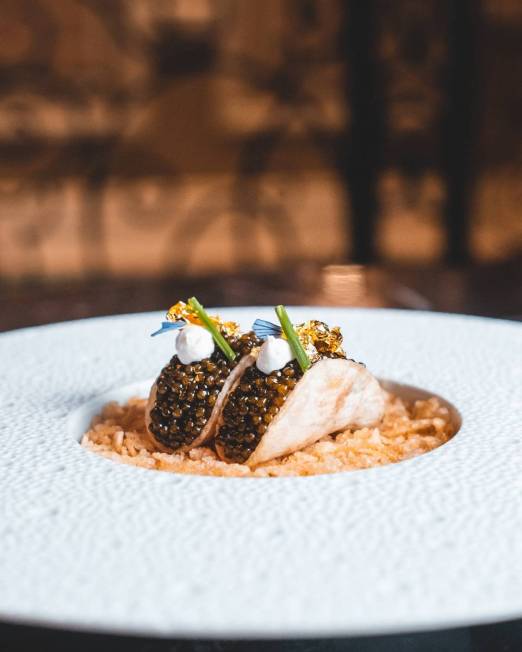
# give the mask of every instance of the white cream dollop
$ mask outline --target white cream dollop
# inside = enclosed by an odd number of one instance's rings
[[[295,357],[288,343],[285,339],[269,336],[261,347],[258,356],[256,363],[257,368],[263,373],[268,374],[282,368]]]
[[[209,331],[202,327],[194,324],[189,324],[182,329],[177,338],[176,343],[176,348],[178,357],[182,364],[189,364],[193,362],[200,361],[211,356],[215,349],[215,344],[212,336]]]

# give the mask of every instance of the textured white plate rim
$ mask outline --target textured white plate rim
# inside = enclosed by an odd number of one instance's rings
[[[0,592],[0,618],[12,621],[23,622],[44,625],[65,626],[69,628],[84,630],[143,634],[147,635],[207,638],[211,637],[234,638],[254,638],[297,637],[360,635],[369,634],[373,635],[386,633],[410,631],[431,630],[443,627],[455,627],[465,625],[500,621],[518,617],[522,614],[522,603],[518,596],[522,593],[519,589],[521,575],[519,571],[520,545],[519,538],[510,542],[515,543],[519,552],[518,557],[513,559],[512,572],[512,582],[508,576],[507,586],[510,600],[501,600],[497,594],[498,588],[497,583],[498,577],[489,585],[486,577],[473,588],[490,592],[488,601],[479,597],[479,601],[483,601],[479,608],[471,604],[461,604],[455,596],[450,596],[455,608],[450,612],[446,609],[441,608],[438,613],[431,611],[428,616],[416,607],[416,612],[409,619],[407,613],[402,613],[400,617],[386,618],[386,614],[382,613],[378,616],[368,618],[368,613],[357,613],[355,618],[350,618],[348,613],[345,618],[336,616],[333,620],[328,613],[321,613],[320,617],[314,619],[314,613],[309,614],[312,618],[306,619],[299,617],[298,611],[292,610],[284,601],[279,603],[275,600],[280,610],[288,612],[287,622],[277,621],[277,614],[272,614],[275,618],[271,621],[266,616],[262,622],[256,622],[256,618],[243,618],[242,623],[240,618],[226,620],[227,614],[218,614],[215,618],[210,612],[203,618],[199,617],[194,620],[190,611],[184,612],[185,623],[167,610],[166,614],[157,614],[150,612],[142,613],[139,608],[137,616],[135,612],[132,617],[128,614],[116,610],[108,620],[103,617],[108,611],[102,612],[91,607],[90,614],[88,609],[81,614],[77,608],[76,615],[70,604],[64,601],[60,603],[63,608],[61,613],[53,612],[52,605],[41,605],[45,597],[45,592],[35,598],[28,597],[27,588],[28,577],[24,577],[23,572],[27,572],[17,557],[16,551],[13,547],[13,541],[19,545],[18,549],[27,553],[31,546],[28,540],[29,532],[27,532],[27,538],[23,538],[26,533],[22,531],[17,534],[13,540],[6,538],[6,554],[0,562],[0,582],[6,581],[7,592]],[[63,438],[64,450],[64,458],[68,463],[77,464],[79,470],[89,467],[89,477],[82,478],[88,486],[87,496],[95,497],[99,501],[103,500],[103,491],[112,492],[112,483],[117,483],[123,480],[133,486],[144,485],[150,482],[158,487],[158,497],[162,493],[169,493],[171,498],[179,495],[179,489],[190,494],[191,486],[201,488],[205,486],[210,487],[216,492],[218,502],[216,506],[221,509],[224,505],[228,505],[228,501],[233,500],[233,496],[225,496],[224,486],[234,487],[234,492],[242,491],[241,487],[262,485],[267,488],[267,493],[273,492],[273,487],[277,484],[281,487],[294,487],[294,493],[301,499],[310,500],[309,490],[315,491],[314,501],[324,499],[326,486],[331,493],[338,491],[343,492],[344,499],[350,499],[359,496],[359,502],[362,494],[357,492],[357,487],[364,485],[365,490],[378,496],[384,494],[379,494],[379,489],[388,488],[404,484],[404,478],[408,477],[413,478],[427,478],[434,465],[442,472],[446,471],[443,465],[458,465],[454,468],[476,471],[473,467],[477,460],[477,447],[470,448],[471,436],[476,438],[476,444],[483,446],[483,435],[472,430],[477,427],[476,415],[463,413],[464,422],[463,427],[457,438],[445,446],[427,455],[395,465],[356,473],[340,474],[333,476],[322,476],[323,480],[314,482],[315,478],[305,479],[280,479],[274,480],[270,479],[264,480],[229,479],[207,478],[187,483],[185,478],[181,481],[167,479],[151,482],[152,475],[166,476],[170,474],[158,474],[145,470],[138,470],[113,464],[109,461],[100,459],[83,451],[75,442],[69,439],[69,443]],[[519,378],[515,372],[505,373],[506,364],[511,364],[517,352],[512,350],[506,351],[506,346],[520,346],[520,325],[514,322],[484,319],[471,316],[459,316],[428,313],[408,313],[404,311],[349,309],[313,307],[291,308],[292,312],[303,312],[316,314],[328,314],[326,319],[330,321],[333,314],[337,316],[343,315],[343,320],[348,326],[352,319],[354,330],[359,329],[364,330],[368,329],[368,333],[355,333],[355,345],[358,350],[364,350],[366,345],[365,339],[371,343],[377,341],[389,341],[391,332],[391,341],[395,341],[393,337],[398,336],[397,325],[402,326],[410,324],[415,326],[408,336],[414,339],[415,346],[412,350],[411,342],[405,342],[403,352],[405,360],[401,362],[400,358],[389,358],[390,353],[383,353],[383,360],[382,365],[379,369],[380,361],[375,356],[375,351],[370,350],[364,351],[368,355],[362,359],[370,361],[370,368],[375,369],[379,375],[393,378],[395,380],[409,384],[418,384],[424,389],[431,389],[435,392],[442,395],[450,401],[454,398],[446,392],[441,391],[441,385],[444,378],[435,373],[435,381],[432,386],[427,380],[426,374],[418,373],[411,367],[411,359],[413,349],[422,362],[423,356],[430,354],[430,346],[423,342],[415,340],[416,336],[414,331],[418,328],[428,325],[430,329],[446,337],[455,330],[458,336],[462,338],[462,333],[457,333],[465,328],[470,334],[466,339],[478,337],[485,346],[490,348],[483,353],[488,364],[492,364],[494,358],[498,359],[504,370],[495,380],[499,391],[507,389],[512,391],[514,382]],[[133,324],[151,324],[158,318],[160,313],[144,313],[137,315],[121,315],[113,317],[105,317],[69,322],[64,322],[60,324],[13,331],[0,335],[0,346],[5,358],[11,357],[11,365],[19,358],[25,362],[36,357],[34,369],[38,369],[38,374],[42,373],[41,365],[47,368],[52,364],[44,351],[39,351],[35,356],[35,347],[39,341],[34,339],[41,336],[42,340],[48,339],[48,344],[57,346],[58,341],[65,352],[69,349],[79,355],[85,354],[85,367],[91,371],[96,368],[95,363],[99,366],[99,359],[89,349],[86,343],[84,352],[80,346],[72,341],[77,333],[76,329],[83,333],[82,337],[86,340],[90,338],[92,344],[98,345],[100,338],[100,333],[111,330],[118,332],[112,335],[107,335],[108,341],[107,345],[119,350],[119,357],[122,358],[122,351],[132,352],[135,346],[141,351],[153,350],[141,341],[143,334],[130,336],[131,344],[125,345],[121,340],[125,330],[125,323]],[[471,474],[469,484],[475,485],[473,490],[478,492],[476,496],[466,497],[467,504],[458,506],[471,518],[484,525],[484,518],[490,516],[495,523],[488,524],[492,529],[494,526],[504,528],[494,535],[497,541],[498,553],[491,555],[491,550],[483,545],[484,541],[490,536],[488,532],[481,534],[482,540],[475,550],[470,548],[468,553],[471,560],[475,560],[479,551],[483,556],[483,561],[486,568],[499,563],[499,557],[506,554],[506,549],[503,545],[502,536],[509,538],[513,533],[513,528],[521,522],[521,516],[519,492],[515,496],[512,489],[517,487],[503,481],[497,487],[499,480],[490,473],[487,477],[492,484],[492,490],[495,495],[500,493],[499,490],[503,491],[505,498],[504,515],[508,520],[507,524],[502,521],[502,511],[498,514],[488,511],[481,502],[475,505],[473,501],[478,497],[483,501],[487,500],[488,493],[481,491],[481,484],[477,485],[475,476]],[[121,381],[124,380],[133,381],[137,379],[150,377],[150,374],[135,369],[148,368],[156,369],[161,356],[157,350],[150,353],[151,365],[145,364],[138,364],[139,361],[129,361],[128,368],[119,367],[114,373],[114,377],[103,377],[99,387],[101,391],[95,392],[96,383],[92,384],[89,379],[85,379],[86,393],[72,399],[66,412],[60,411],[58,403],[54,405],[51,401],[51,407],[53,411],[53,417],[62,429],[67,420],[70,410],[85,400],[92,400],[98,393],[106,393],[113,386],[120,389],[129,383]],[[29,505],[29,500],[35,501],[35,496],[17,498],[19,504],[15,504],[16,509],[12,511],[12,504],[2,505],[7,519],[2,522],[10,524],[24,524],[27,530],[31,530],[30,535],[37,538],[40,534],[39,524],[35,527],[23,510]],[[16,466],[16,457],[13,468],[13,458],[9,456],[16,448],[9,448],[0,454],[0,462],[5,462],[4,466],[8,473],[0,475],[0,487],[12,490],[15,485],[22,482],[22,478],[13,477],[17,474],[23,476],[25,471]],[[74,565],[74,556],[69,548],[63,549],[63,542],[57,543],[51,540],[51,542],[46,542],[47,547],[40,548],[36,551],[43,561],[51,566],[56,560],[51,555],[60,549],[66,553],[65,567],[74,573],[78,570]],[[47,489],[51,488],[51,495],[56,479],[55,468],[47,463],[49,459],[42,457],[41,462],[43,466],[37,466],[34,471],[34,475],[39,477],[32,478],[34,482],[43,482],[42,487]],[[423,528],[432,528],[432,532],[438,536],[444,538],[447,528],[451,528],[451,522],[443,527],[438,527],[435,522],[431,523],[427,521],[427,525],[419,518],[419,514],[414,514],[411,509],[407,514],[416,520],[416,527],[411,528],[414,533],[419,527],[424,537]],[[34,572],[35,583],[33,589],[37,592],[42,590],[38,578],[47,577],[52,585],[55,580],[53,575],[46,574],[44,565],[37,565],[29,554],[26,560],[31,572]],[[53,494],[51,499],[41,499],[42,504],[34,507],[36,518],[45,517],[46,511],[51,504],[55,504],[59,496]],[[0,388],[7,394],[9,380],[14,381],[24,378],[23,374],[15,373],[14,367],[7,365],[8,369],[6,377],[2,379],[4,384],[0,384]],[[250,314],[263,312],[267,317],[271,312],[266,308],[253,308],[242,309],[220,309],[223,313],[236,314]],[[357,551],[349,549],[349,544],[359,540],[353,530],[361,525],[356,523],[351,528],[342,532],[342,536],[346,537],[348,548],[352,553]],[[394,585],[397,577],[387,578],[391,583],[381,596],[377,596],[377,602],[383,599],[385,604],[389,597],[386,591],[391,594],[399,587]],[[208,608],[212,603],[211,598],[215,598],[212,587],[209,594],[205,598],[205,589],[203,589],[203,597],[199,598],[197,591],[191,598],[199,601]],[[332,578],[330,583],[332,592],[339,592],[340,587],[344,592],[343,596],[345,600],[351,596],[349,588],[339,586],[338,578]],[[473,369],[481,378],[473,378],[466,376],[466,381],[470,382],[473,387],[478,387],[481,380],[487,379],[487,374],[480,371],[480,366]],[[288,515],[292,515],[292,511],[299,503],[294,503],[288,496],[277,496],[277,499],[285,503],[284,508],[289,507]],[[62,580],[63,585],[56,584],[56,590],[66,592],[78,581],[77,577],[70,579],[70,585],[67,584],[68,578]],[[511,458],[503,460],[507,478],[511,481],[510,473],[513,467],[512,458],[515,451],[510,449],[509,454]],[[65,489],[77,494],[77,498],[85,499],[85,496],[79,492],[78,483],[71,485],[64,484]],[[451,563],[451,557],[445,557],[439,548],[434,547],[434,564],[438,563],[438,557]],[[354,566],[341,567],[340,574],[346,573],[350,577],[350,572],[361,579],[357,574],[357,569],[354,562]],[[13,564],[18,563],[19,580],[22,587],[14,587]],[[92,476],[98,480],[107,474],[107,487],[92,484]],[[284,532],[293,537],[292,545],[300,546],[303,542],[289,530]],[[322,590],[313,572],[310,581],[316,592]],[[308,597],[317,611],[321,611],[321,603],[314,603],[315,593],[311,593]],[[321,548],[313,549],[317,555],[318,563],[328,565],[329,561],[320,558]],[[245,490],[244,497],[251,506],[257,503],[252,501],[252,492]],[[472,366],[474,356],[482,353],[479,348],[471,351],[472,357],[465,363]],[[431,513],[435,509],[444,509],[444,503],[440,501],[430,506]],[[425,578],[416,578],[421,585],[423,581],[433,581],[433,576],[428,572]],[[83,587],[75,586],[83,596],[88,594],[94,597],[93,589],[86,593]],[[415,548],[406,541],[401,541],[410,552],[415,552]],[[69,523],[58,514],[60,523],[53,526],[54,528]],[[265,593],[271,593],[274,583],[272,579],[272,583],[264,587]],[[472,578],[465,575],[460,580],[465,583],[467,582],[473,584]],[[235,587],[240,593],[245,587],[244,583],[238,582]],[[296,596],[302,596],[303,586],[295,587]],[[340,530],[335,528],[335,524],[330,526],[334,528],[333,534],[340,540]],[[256,532],[253,539],[255,543],[263,538],[262,534]],[[8,436],[13,434],[4,430],[4,436],[8,437],[8,444],[12,444],[14,440]],[[49,527],[47,521],[52,519],[42,518],[41,528]],[[296,565],[300,557],[296,560],[288,559],[287,566]],[[12,351],[22,340],[24,345],[20,351]],[[469,343],[462,339],[458,342],[465,350]],[[377,512],[372,515],[378,515],[385,523],[387,515]],[[462,542],[473,543],[473,538],[461,537]],[[192,596],[190,587],[188,583],[184,588],[188,596]],[[302,528],[302,522],[295,522],[293,530]],[[305,557],[310,553],[305,546],[300,551]],[[301,515],[301,521],[306,521],[308,514],[305,510]],[[139,532],[139,528],[132,526],[130,531],[135,535]],[[512,427],[511,414],[506,421],[507,427]],[[456,493],[452,490],[446,490],[445,498]],[[350,515],[346,508],[340,506],[341,512],[344,508],[343,517]],[[0,536],[5,535],[11,536],[8,531],[9,527],[4,531],[0,531]],[[480,451],[482,455],[490,454],[487,449],[481,448]],[[264,516],[272,527],[271,514]],[[406,597],[409,591],[414,593],[414,587],[406,587]],[[454,570],[458,569],[462,571],[466,569],[461,565],[455,565]],[[51,531],[57,537],[60,531],[51,527]],[[190,524],[190,519],[187,520],[186,515],[182,514],[180,518],[186,520],[186,524]],[[382,607],[374,602],[374,611],[378,611]],[[306,494],[302,494],[302,489],[305,485],[309,485]],[[453,402],[457,408],[461,408],[459,401],[453,399]],[[393,541],[393,536],[388,532],[383,535]],[[269,549],[274,554],[278,552],[278,547],[273,547]],[[180,567],[175,565],[168,567],[167,572]],[[174,595],[175,600],[182,606],[179,595]],[[69,471],[67,467],[62,475],[69,477]],[[451,393],[458,386],[448,386]],[[12,481],[12,486],[7,486],[8,476]],[[506,576],[499,573],[503,582],[506,582]],[[345,328],[345,334],[349,342],[352,335],[348,335]],[[397,594],[399,603],[403,598],[402,594]],[[378,323],[386,320],[386,328]],[[95,494],[98,489],[104,489],[100,495]],[[393,525],[399,528],[403,527],[400,522]],[[429,539],[423,539],[424,545],[429,544]],[[482,474],[485,470],[479,465],[478,469]],[[141,609],[146,601],[142,600],[139,605]],[[74,603],[74,592],[69,598]],[[96,527],[100,526],[99,522],[94,518]],[[454,519],[459,519],[461,514],[457,513]],[[284,578],[280,580],[283,584],[289,578]],[[323,509],[330,509],[330,506],[325,504]],[[26,598],[26,603],[24,608],[22,598]],[[270,504],[270,500],[265,495],[264,499]],[[459,350],[455,346],[452,355]],[[71,532],[71,539],[75,539],[75,534]],[[110,593],[114,590],[110,587],[106,590]],[[89,501],[85,500],[85,505],[89,507]],[[464,485],[462,489],[465,493],[467,489]],[[198,496],[192,496],[193,500],[197,500]],[[21,537],[19,541],[15,541],[17,536]],[[284,598],[285,596],[280,595],[275,598]],[[104,344],[100,342],[102,352]],[[366,534],[371,534],[372,530],[368,530]],[[164,591],[164,586],[157,585]],[[40,608],[40,615],[35,605]],[[410,500],[406,495],[404,501]],[[58,457],[63,453],[60,449]],[[172,489],[176,489],[176,493],[172,493]],[[209,562],[212,558],[202,561]],[[458,530],[452,533],[458,535]],[[88,563],[86,567],[92,570]],[[261,563],[260,570],[264,570]],[[255,586],[255,572],[253,581]],[[469,406],[463,405],[466,410]],[[258,602],[263,603],[263,595],[262,599]],[[423,569],[417,568],[421,573]],[[436,345],[441,347],[441,342]],[[503,397],[498,397],[501,402]],[[300,484],[301,488],[295,489]],[[266,545],[271,545],[269,540]],[[458,554],[463,554],[461,549]],[[449,356],[445,361],[449,362]],[[62,367],[66,363],[62,361]],[[48,394],[52,398],[54,394]],[[496,443],[492,441],[492,447]],[[93,460],[87,463],[87,459]],[[192,509],[194,504],[190,502]],[[477,517],[477,511],[481,513]],[[401,561],[395,558],[395,562]],[[247,608],[252,605],[246,604]],[[99,596],[103,594],[100,590]],[[173,476],[179,479],[180,476]],[[23,480],[28,481],[24,476]],[[389,334],[387,329],[391,329]],[[61,481],[66,482],[66,478]],[[303,480],[308,481],[303,484]],[[186,579],[190,584],[190,579]],[[426,588],[430,588],[428,583]],[[352,604],[352,608],[357,606]],[[374,505],[370,508],[375,509]],[[230,557],[227,562],[231,561]],[[261,605],[266,608],[265,604]],[[201,509],[200,505],[197,509]]]

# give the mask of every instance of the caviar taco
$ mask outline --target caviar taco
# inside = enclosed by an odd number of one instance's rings
[[[216,452],[224,461],[245,463],[251,466],[297,451],[317,441],[326,435],[351,427],[358,428],[376,425],[384,414],[385,396],[377,380],[362,364],[348,359],[341,346],[342,338],[339,328],[330,328],[321,321],[309,321],[294,328],[283,306],[278,306],[276,310],[281,326],[257,319],[253,327],[255,334],[265,342],[252,352],[255,362],[244,366],[229,387],[230,391],[220,415],[216,443]]]
[[[217,317],[209,316],[197,300],[193,298],[186,303],[180,301],[169,310],[160,330],[156,331],[153,336],[167,332],[177,331],[176,353],[163,369],[151,389],[145,415],[147,430],[158,448],[172,452],[181,452],[200,445],[214,436],[223,403],[230,388],[247,367],[255,362],[255,357],[251,355],[253,348],[262,344],[254,332],[242,333],[235,322],[223,322]]]

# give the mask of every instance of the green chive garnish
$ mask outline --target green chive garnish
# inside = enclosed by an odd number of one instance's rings
[[[231,361],[235,359],[237,355],[214,324],[203,307],[195,297],[188,299],[188,305],[192,308],[206,328],[211,334],[215,342],[227,358]]]
[[[311,362],[307,355],[289,318],[287,311],[283,305],[278,305],[275,310],[283,331],[294,354],[303,372],[304,372],[311,366]]]

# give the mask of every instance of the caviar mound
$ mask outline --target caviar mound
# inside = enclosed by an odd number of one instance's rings
[[[219,394],[234,365],[218,350],[211,357],[190,365],[182,365],[176,354],[163,369],[157,381],[155,403],[150,412],[149,430],[161,444],[172,450],[176,450],[185,445],[189,445],[199,437],[211,415]]]
[[[175,355],[162,370],[151,391],[147,421],[147,425],[149,432],[158,444],[171,451],[178,451],[202,442],[213,434],[212,427],[216,410],[219,410],[227,390],[227,382],[233,372],[254,347],[260,344],[254,333],[247,333],[229,343],[238,356],[231,362],[218,348],[209,358],[186,365]]]
[[[221,423],[216,439],[216,447],[222,458],[232,462],[242,463],[246,461],[254,451],[269,425],[284,404],[289,394],[295,387],[303,373],[295,359],[281,369],[266,375],[255,366],[251,366],[246,370],[237,386],[229,395],[222,412]]]

